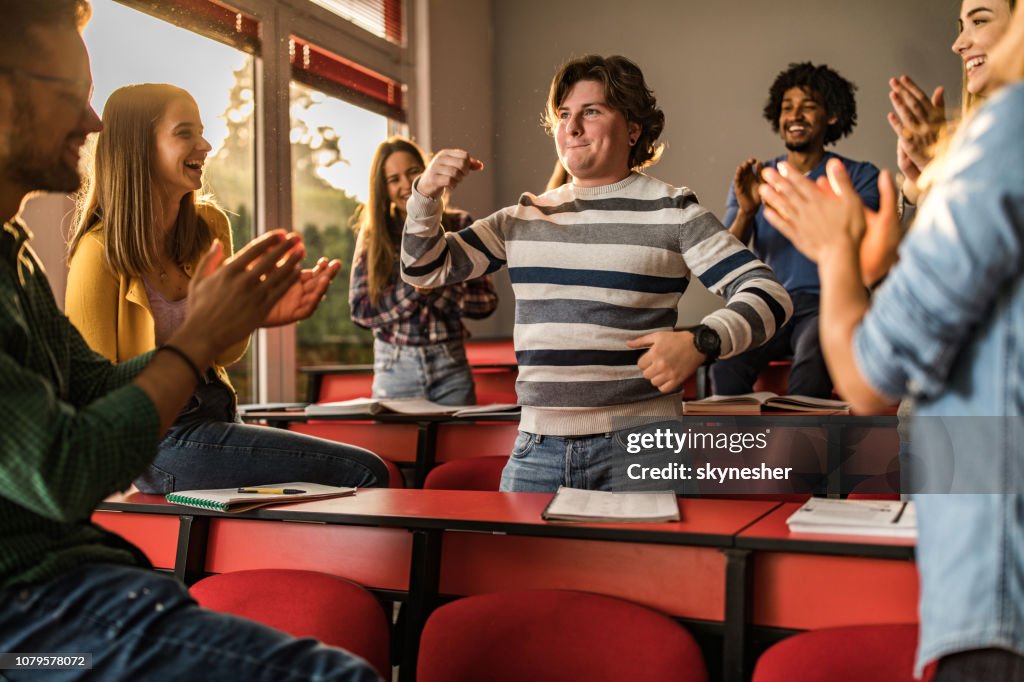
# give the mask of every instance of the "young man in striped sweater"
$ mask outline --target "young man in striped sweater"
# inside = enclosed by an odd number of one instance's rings
[[[630,425],[673,418],[681,413],[680,386],[707,359],[730,357],[767,341],[791,316],[791,300],[768,268],[741,244],[703,207],[689,189],[673,187],[637,171],[658,158],[664,117],[639,68],[625,57],[588,56],[566,63],[553,78],[547,104],[547,127],[555,139],[558,156],[574,181],[538,196],[524,193],[519,202],[452,234],[440,231],[441,194],[484,165],[463,150],[440,150],[417,182],[409,203],[402,249],[402,277],[413,285],[431,287],[474,278],[507,266],[516,297],[515,343],[519,372],[517,391],[522,410],[521,430],[502,478],[501,490],[554,491],[559,485],[595,489],[614,489],[615,460],[624,454],[621,431]],[[692,331],[675,331],[678,301],[694,274],[708,289],[725,297],[727,306],[710,314]]]

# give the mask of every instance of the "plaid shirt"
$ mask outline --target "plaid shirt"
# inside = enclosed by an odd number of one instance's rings
[[[431,290],[429,293],[421,293],[413,286],[402,281],[399,272],[399,258],[396,254],[392,276],[392,284],[383,289],[379,301],[375,302],[370,299],[366,263],[366,254],[363,250],[355,255],[350,281],[349,298],[352,320],[358,325],[372,330],[375,337],[387,343],[404,346],[422,346],[463,339],[468,333],[463,324],[462,318],[480,319],[489,316],[497,307],[497,297],[490,276]],[[469,225],[474,221],[467,213],[460,211],[446,211],[444,218],[445,230],[456,231]],[[400,225],[396,230],[400,236]]]
[[[125,489],[156,453],[159,433],[159,417],[150,399],[130,381],[149,360],[148,354],[116,366],[91,350],[74,327],[58,309],[40,263],[28,244],[31,235],[24,226],[14,221],[4,225],[0,235],[0,410],[5,422],[0,434],[0,588],[47,580],[87,562],[148,564],[140,552],[122,539],[92,524],[89,519],[97,503],[112,493]]]

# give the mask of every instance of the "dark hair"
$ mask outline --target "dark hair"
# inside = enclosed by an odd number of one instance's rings
[[[551,135],[558,123],[558,108],[576,83],[583,80],[591,80],[603,84],[607,104],[622,113],[628,122],[639,124],[641,131],[636,143],[631,149],[629,159],[630,168],[638,169],[657,161],[664,146],[656,142],[664,128],[665,113],[657,107],[656,98],[645,82],[643,74],[639,67],[629,59],[616,55],[605,58],[597,55],[588,55],[580,58],[571,60],[562,66],[552,79],[547,102],[547,109],[543,117],[545,130]]]
[[[769,121],[774,132],[779,133],[779,120],[784,94],[792,88],[798,87],[809,94],[816,93],[822,97],[826,113],[830,117],[836,117],[836,122],[828,126],[824,142],[830,144],[849,134],[856,125],[857,117],[855,96],[856,86],[826,65],[816,66],[809,62],[790,64],[788,69],[779,73],[771,87],[768,101],[763,110],[764,118]]]
[[[92,8],[88,0],[3,0],[3,16],[0,22],[0,59],[6,61],[21,54],[31,53],[35,46],[30,29],[39,26],[61,26],[81,31],[85,26],[91,16]]]

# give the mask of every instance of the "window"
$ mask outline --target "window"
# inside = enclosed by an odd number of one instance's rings
[[[294,80],[290,88],[293,209],[294,227],[302,233],[311,260],[320,255],[341,260],[343,267],[327,298],[313,317],[297,325],[296,344],[296,367],[319,364],[372,362],[372,335],[351,322],[347,293],[355,242],[352,217],[359,205],[367,199],[371,161],[377,145],[388,136],[391,122],[386,116],[355,105]],[[305,395],[304,374],[297,374],[297,395]],[[326,86],[330,81],[319,79]]]
[[[379,37],[385,38],[400,45],[403,39],[402,4],[401,0],[311,0],[316,4],[349,21]]]
[[[242,245],[262,230],[290,224],[305,235],[311,260],[322,255],[341,259],[345,266],[318,315],[294,328],[274,329],[255,336],[244,361],[228,369],[242,402],[290,399],[301,392],[295,390],[296,365],[324,362],[366,362],[372,355],[370,334],[351,324],[347,303],[348,276],[354,245],[350,216],[366,195],[370,162],[377,143],[404,127],[407,62],[402,0],[161,0],[94,0],[93,18],[85,33],[96,82],[95,107],[99,112],[112,90],[129,83],[166,82],[185,88],[196,98],[213,151],[207,161],[206,187],[230,216],[236,246]]]

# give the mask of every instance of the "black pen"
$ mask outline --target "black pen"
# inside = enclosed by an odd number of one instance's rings
[[[237,489],[237,493],[252,494],[283,494],[287,495],[298,494],[305,494],[305,490],[286,488],[273,488],[251,487],[243,487]]]
[[[900,509],[896,515],[892,520],[891,523],[895,524],[899,522],[907,506],[908,502],[904,501],[902,504]]]

